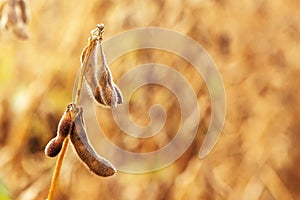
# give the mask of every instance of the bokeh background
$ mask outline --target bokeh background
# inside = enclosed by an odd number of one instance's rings
[[[300,64],[300,2],[296,0],[238,1],[229,0],[193,1],[168,0],[164,1],[119,1],[90,0],[85,1],[55,0],[51,1],[30,1],[31,19],[28,29],[30,36],[28,40],[19,39],[9,31],[0,31],[0,195],[0,199],[38,199],[46,199],[56,159],[50,159],[44,156],[43,150],[48,141],[56,135],[57,124],[67,104],[71,101],[74,81],[80,64],[79,59],[82,50],[85,46],[90,32],[98,22],[106,24],[104,38],[109,38],[123,31],[135,28],[152,26],[173,29],[191,37],[205,48],[216,64],[222,76],[227,96],[227,116],[221,137],[212,152],[205,159],[200,160],[197,155],[210,121],[210,98],[204,82],[189,63],[170,53],[157,50],[141,50],[125,55],[111,64],[111,70],[116,81],[129,70],[143,63],[156,62],[168,65],[177,70],[189,80],[197,95],[201,111],[201,118],[197,135],[191,147],[173,164],[158,171],[144,174],[131,174],[120,172],[110,178],[101,178],[90,173],[76,157],[73,148],[69,147],[63,165],[55,198],[59,200],[106,199],[142,199],[146,200],[165,199],[300,199],[300,151],[299,147],[300,113],[299,101]],[[100,123],[105,133],[114,143],[127,150],[135,152],[148,152],[158,149],[167,144],[174,137],[180,118],[180,108],[176,99],[168,89],[155,85],[148,85],[136,91],[130,100],[130,111],[132,119],[140,125],[146,125],[149,121],[148,108],[156,102],[164,106],[168,115],[168,119],[163,130],[155,137],[148,139],[137,139],[129,137],[118,128],[109,111],[99,107]]]

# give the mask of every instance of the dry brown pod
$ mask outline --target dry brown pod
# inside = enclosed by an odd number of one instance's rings
[[[54,157],[58,155],[61,150],[62,146],[63,143],[65,139],[71,131],[72,127],[72,117],[71,113],[76,107],[77,106],[73,103],[69,103],[63,115],[62,116],[58,125],[57,133],[56,137],[50,140],[46,146],[44,152],[48,157]]]
[[[81,57],[81,63],[85,62],[86,66],[85,73],[85,79],[88,90],[94,100],[99,104],[106,107],[113,108],[113,109],[117,107],[117,104],[122,104],[123,100],[122,94],[120,90],[113,81],[113,76],[112,78],[111,72],[107,64],[102,44],[102,37],[104,26],[103,24],[98,24],[96,29],[92,31],[89,40],[88,46],[84,48]]]
[[[0,15],[1,13],[0,20],[0,29],[5,29],[10,30],[18,37],[22,39],[26,39],[29,37],[28,30],[29,17],[30,13],[28,4],[30,3],[26,0],[9,0],[11,1],[4,2],[0,7]]]
[[[79,157],[86,165],[91,171],[97,175],[104,177],[110,176],[116,173],[116,170],[114,166],[107,160],[97,154],[91,145],[88,139],[86,131],[85,124],[83,118],[83,111],[82,107],[77,106],[74,110],[75,119],[74,121],[72,130],[70,136],[71,141]]]
[[[98,46],[95,38],[90,37],[89,40],[88,46],[85,47],[81,55],[81,61],[82,63],[85,59],[85,65],[86,63],[84,74],[84,79],[86,86],[87,89],[91,97],[95,100],[96,100],[95,96],[94,95],[95,92],[98,87],[98,80],[96,72],[98,70],[96,69],[97,63],[97,54]]]
[[[122,104],[123,100],[122,94],[120,90],[113,81],[113,79],[112,74],[108,65],[106,61],[106,59],[103,48],[102,41],[101,39],[100,41],[98,41],[100,49],[100,51],[98,51],[98,55],[100,62],[97,69],[97,76],[99,77],[100,93],[104,100],[105,104],[110,106],[113,108],[115,108],[117,104]]]

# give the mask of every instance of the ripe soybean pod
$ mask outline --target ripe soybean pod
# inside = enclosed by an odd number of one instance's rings
[[[75,118],[70,136],[71,141],[79,157],[91,171],[97,175],[104,177],[110,176],[117,172],[114,166],[108,161],[102,157],[97,154],[91,145],[87,137],[87,135],[85,125],[83,118],[83,111],[82,107],[77,106],[75,110]]]
[[[46,146],[44,152],[48,157],[54,157],[58,155],[61,150],[63,142],[71,130],[72,129],[72,125],[71,110],[75,108],[75,104],[73,103],[69,103],[65,111],[60,120],[59,125],[58,123],[57,133],[56,137],[50,140]]]
[[[110,108],[116,108],[117,104],[122,104],[123,100],[122,94],[120,90],[113,81],[113,77],[112,76],[109,68],[106,62],[106,60],[102,45],[102,37],[104,26],[103,24],[99,24],[95,30],[91,31],[91,36],[89,37],[88,44],[82,52],[81,57],[81,63],[86,65],[84,79],[85,77],[85,82],[90,95],[94,100],[97,103],[102,106]]]

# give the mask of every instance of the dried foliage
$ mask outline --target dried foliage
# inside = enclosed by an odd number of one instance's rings
[[[199,160],[197,155],[210,119],[210,98],[204,83],[189,63],[170,53],[157,50],[146,50],[129,53],[110,65],[115,82],[126,72],[139,64],[156,62],[172,66],[188,79],[196,92],[201,110],[201,120],[197,136],[191,147],[173,164],[159,171],[145,174],[128,174],[120,172],[110,178],[100,178],[91,174],[78,160],[70,147],[62,168],[56,199],[109,199],[290,199],[300,199],[300,150],[296,147],[300,141],[298,136],[300,112],[299,72],[300,32],[299,1],[294,0],[262,1],[226,1],[222,0],[204,1],[131,1],[88,1],[32,1],[30,6],[32,14],[30,27],[31,38],[25,43],[13,40],[9,32],[1,31],[0,36],[0,131],[0,178],[13,199],[44,199],[47,194],[55,160],[51,160],[44,156],[43,150],[48,141],[56,135],[56,128],[62,113],[70,99],[74,78],[80,65],[79,56],[85,45],[89,30],[96,24],[102,22],[106,25],[106,38],[123,31],[138,27],[157,26],[173,29],[191,37],[199,43],[209,52],[219,69],[225,85],[227,97],[227,115],[224,130],[215,148],[207,158]],[[130,110],[133,120],[140,125],[145,125],[149,122],[148,108],[155,103],[162,104],[168,115],[165,127],[158,135],[149,139],[134,139],[124,134],[114,122],[110,111],[99,108],[98,121],[109,139],[119,146],[133,152],[148,152],[158,149],[167,144],[174,137],[180,120],[180,109],[175,97],[166,88],[150,85],[140,89],[132,96]],[[94,147],[102,143],[97,141],[97,135],[88,135]],[[1,15],[3,20],[4,7],[2,3]]]

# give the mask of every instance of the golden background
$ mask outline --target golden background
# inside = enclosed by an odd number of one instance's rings
[[[222,76],[227,96],[227,113],[223,132],[217,144],[209,156],[201,161],[197,156],[210,120],[210,98],[201,76],[195,76],[195,71],[189,64],[178,57],[166,52],[151,50],[140,50],[124,56],[111,64],[111,70],[116,82],[125,73],[139,64],[157,62],[169,65],[184,75],[190,82],[196,93],[201,110],[201,119],[196,139],[188,150],[173,164],[158,171],[142,174],[131,174],[120,172],[110,178],[101,178],[90,173],[76,157],[73,148],[69,147],[63,164],[55,199],[141,199],[145,200],[164,199],[300,199],[300,149],[298,149],[300,124],[299,90],[300,36],[300,2],[296,0],[260,1],[227,1],[223,0],[205,1],[180,1],[176,0],[158,1],[99,1],[93,0],[83,1],[56,0],[52,1],[30,1],[31,17],[28,40],[20,40],[11,33],[3,30],[0,33],[0,193],[6,190],[13,199],[46,199],[56,159],[49,159],[44,155],[43,150],[48,141],[55,136],[58,122],[67,105],[71,100],[74,81],[80,64],[79,59],[82,50],[87,43],[90,31],[99,23],[105,23],[104,40],[126,30],[152,26],[172,29],[192,38],[204,47],[216,64]],[[176,132],[180,118],[180,109],[175,98],[166,88],[150,85],[138,90],[130,100],[130,109],[133,120],[140,125],[145,125],[149,122],[148,109],[154,103],[160,103],[165,107],[168,117],[165,127],[157,137],[138,140],[125,135],[116,125],[111,117],[110,111],[100,108],[101,116],[107,116],[100,123],[105,132],[114,143],[125,149],[136,152],[149,152],[168,144]]]

